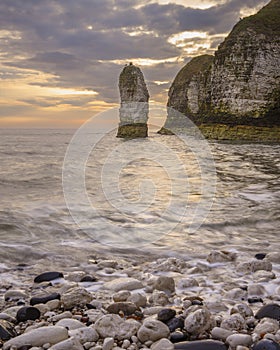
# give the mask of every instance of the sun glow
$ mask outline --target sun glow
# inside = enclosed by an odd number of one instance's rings
[[[71,89],[53,88],[48,88],[50,93],[54,95],[98,95],[98,93],[94,91],[90,90],[79,90]]]
[[[136,36],[147,35],[151,35],[155,37],[158,37],[158,34],[154,31],[145,30],[142,26],[137,26],[139,27],[130,28],[132,27],[125,27],[123,28],[123,32],[128,35],[133,37]]]
[[[158,64],[165,63],[170,63],[181,62],[184,60],[180,57],[172,57],[170,58],[163,59],[159,59],[139,58],[131,58],[119,60],[112,60],[108,62],[110,62],[119,65],[124,65],[130,63],[128,62],[132,62],[134,64],[141,66],[154,66]]]
[[[217,4],[221,4],[225,3],[225,0],[199,0],[195,1],[191,0],[172,0],[172,3],[176,3],[177,5],[181,5],[185,7],[189,7],[197,9],[207,9],[217,5]],[[171,3],[171,0],[157,0],[159,4],[164,5]]]
[[[214,53],[219,42],[222,42],[227,35],[227,33],[221,34],[210,35],[206,32],[190,31],[184,31],[186,32],[177,33],[173,35],[168,38],[168,42],[174,45],[182,50],[190,57],[205,54],[212,54]],[[214,41],[215,45],[212,45]]]
[[[185,41],[189,39],[196,38],[201,38],[205,39],[207,38],[207,34],[206,32],[190,31],[186,31],[184,32],[178,33],[173,35],[168,38],[168,42],[178,47],[184,47],[185,45]]]
[[[159,85],[164,85],[169,83],[169,81],[153,81],[156,85],[161,86]]]

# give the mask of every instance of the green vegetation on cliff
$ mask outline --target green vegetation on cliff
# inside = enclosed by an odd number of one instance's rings
[[[194,58],[183,67],[179,72],[175,78],[173,84],[176,84],[176,86],[181,85],[187,85],[192,80],[193,76],[209,69],[213,61],[214,56],[210,55],[206,55],[206,54]]]
[[[269,4],[262,8],[257,14],[241,19],[234,27],[229,35],[225,40],[219,47],[218,51],[216,52],[216,56],[223,56],[227,54],[230,50],[234,44],[242,34],[247,33],[249,38],[252,31],[258,34],[265,35],[268,40],[274,40],[279,41],[280,35],[280,0],[272,0]]]

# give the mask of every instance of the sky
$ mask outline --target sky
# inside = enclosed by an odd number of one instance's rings
[[[0,0],[0,127],[51,127],[63,127],[76,128],[92,116],[119,105],[118,77],[125,64],[131,62],[140,67],[144,75],[150,95],[150,101],[166,104],[170,85],[177,73],[191,58],[201,54],[213,54],[216,49],[240,18],[256,13],[260,8],[267,4],[270,0],[23,0]]]

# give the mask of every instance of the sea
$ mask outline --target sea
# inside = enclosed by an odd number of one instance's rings
[[[205,256],[212,250],[224,250],[250,254],[280,250],[280,144],[215,142],[189,137],[185,138],[178,135],[164,136],[151,129],[147,139],[127,140],[116,138],[116,130],[101,132],[95,128],[79,129],[30,129],[2,128],[0,132],[0,264],[29,264],[35,261],[55,261],[62,264],[77,264],[96,256],[118,257],[123,256],[139,257],[143,260],[174,256],[189,259]]]

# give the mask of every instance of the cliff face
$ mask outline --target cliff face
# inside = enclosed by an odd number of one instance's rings
[[[190,118],[197,124],[215,124],[265,126],[280,125],[280,108],[279,104],[280,92],[280,0],[273,0],[255,15],[245,18],[238,23],[216,52],[214,57],[204,55],[193,59],[178,73],[169,91],[168,107],[172,107]],[[169,111],[165,127],[168,127],[173,118],[172,113]]]
[[[182,113],[195,114],[199,112],[203,106],[207,97],[205,88],[206,84],[207,74],[209,73],[209,69],[213,61],[213,57],[209,55],[203,55],[193,59],[192,61],[180,70],[175,79],[170,89],[168,94],[169,98],[167,106],[172,107],[176,106],[176,110]]]
[[[147,124],[149,107],[148,108],[149,94],[145,82],[143,74],[140,69],[132,64],[131,64],[123,68],[119,78],[119,87],[121,102],[119,113],[120,117],[120,122],[117,137],[127,138],[146,137],[148,132]]]

